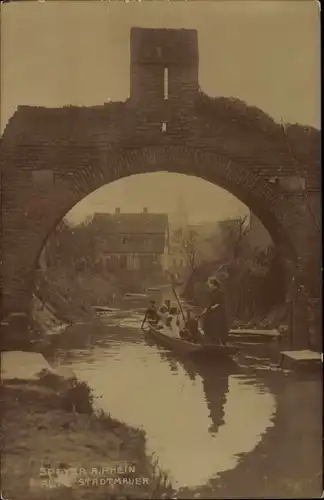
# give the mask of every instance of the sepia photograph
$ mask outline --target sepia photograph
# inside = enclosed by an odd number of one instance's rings
[[[1,282],[1,500],[73,500],[322,498],[323,491],[323,411],[321,138],[320,7],[316,0],[153,0],[1,2]]]

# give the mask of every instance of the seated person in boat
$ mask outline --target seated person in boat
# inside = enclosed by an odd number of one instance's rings
[[[167,299],[165,300],[163,305],[167,308],[167,311],[170,312],[170,308],[171,306],[170,301],[171,300]]]
[[[176,338],[180,339],[180,321],[177,308],[173,306],[170,310],[170,313],[166,319],[167,333],[174,338]]]
[[[158,317],[159,317],[157,325],[158,328],[163,328],[166,324],[167,319],[169,315],[169,312],[167,306],[164,304],[162,304],[158,311]]]
[[[143,329],[144,326],[147,321],[150,324],[156,325],[159,319],[159,317],[156,306],[156,303],[153,299],[145,313],[141,328]]]
[[[185,340],[196,343],[201,343],[203,338],[203,337],[199,330],[198,325],[198,320],[194,317],[190,311],[188,311],[184,329],[181,331],[180,335],[183,340]]]

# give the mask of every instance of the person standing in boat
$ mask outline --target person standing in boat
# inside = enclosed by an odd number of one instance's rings
[[[228,327],[224,295],[221,290],[220,284],[215,277],[211,277],[208,281],[209,291],[209,305],[203,312],[201,316],[202,317],[203,329],[207,342],[217,344],[226,345],[228,334]]]
[[[155,301],[153,300],[152,300],[148,308],[145,313],[145,314],[141,327],[143,329],[146,322],[153,324],[157,324],[159,318],[157,310]]]

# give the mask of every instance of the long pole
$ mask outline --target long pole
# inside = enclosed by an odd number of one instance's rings
[[[183,309],[181,305],[181,303],[177,293],[172,284],[172,290],[175,296],[177,301],[184,320],[184,321],[186,320]]]

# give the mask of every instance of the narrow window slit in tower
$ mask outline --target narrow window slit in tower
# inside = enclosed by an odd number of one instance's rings
[[[166,122],[162,122],[162,132],[165,133],[167,132],[167,123]]]
[[[164,99],[167,100],[168,98],[168,80],[168,68],[164,68]]]

